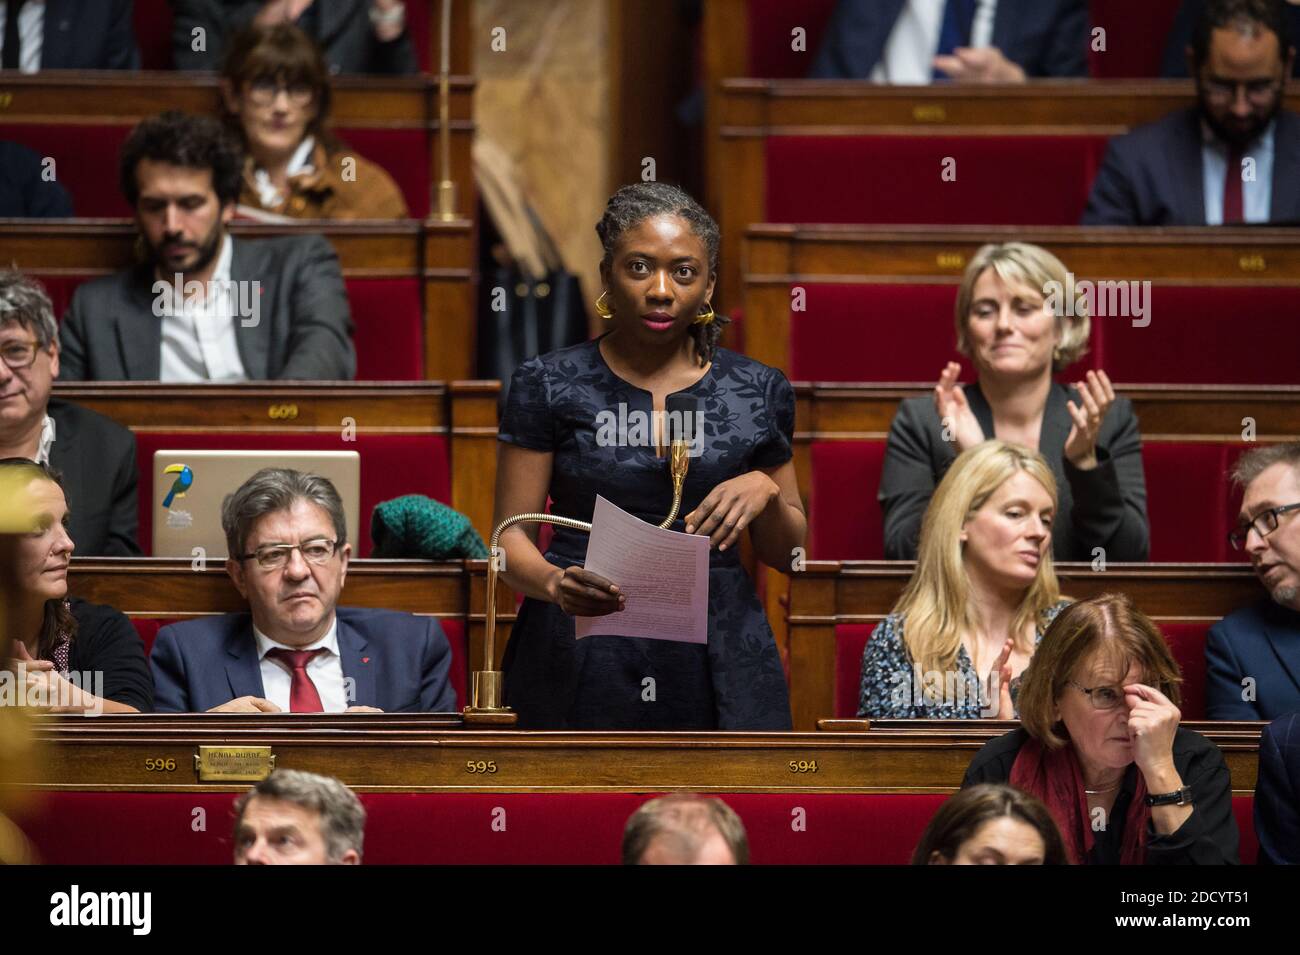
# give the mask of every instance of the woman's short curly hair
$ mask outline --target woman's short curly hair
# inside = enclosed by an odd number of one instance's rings
[[[1027,243],[1012,242],[1003,244],[988,244],[978,250],[964,272],[955,307],[955,321],[958,352],[969,357],[971,353],[967,330],[976,282],[990,268],[1006,283],[1024,286],[1047,300],[1053,282],[1062,295],[1075,288],[1066,266],[1052,253],[1038,246]],[[1075,362],[1086,353],[1090,334],[1090,323],[1086,296],[1075,291],[1073,314],[1065,314],[1069,309],[1057,309],[1056,321],[1060,339],[1053,357],[1053,371],[1060,371]]]
[[[121,190],[131,207],[136,207],[139,197],[137,166],[144,159],[190,169],[207,169],[211,171],[214,191],[223,206],[237,201],[240,192],[243,158],[239,142],[228,133],[217,119],[207,116],[189,115],[179,111],[170,111],[144,120],[131,133],[121,151],[119,173]]]
[[[625,232],[650,218],[666,215],[681,217],[690,225],[692,231],[706,246],[710,276],[716,275],[720,243],[720,231],[716,222],[698,202],[682,189],[665,183],[644,182],[622,186],[609,199],[604,213],[596,228],[603,249],[602,268],[610,267],[618,241]],[[729,319],[715,309],[715,319],[706,325],[693,324],[690,328],[702,366],[711,360],[722,333],[722,326],[729,323]]]

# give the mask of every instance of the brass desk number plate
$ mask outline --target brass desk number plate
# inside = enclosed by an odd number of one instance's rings
[[[275,757],[270,746],[200,746],[194,761],[200,782],[257,782],[267,777],[275,767]]]

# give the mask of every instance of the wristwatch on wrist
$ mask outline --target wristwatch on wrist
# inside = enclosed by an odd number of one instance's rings
[[[1191,805],[1193,801],[1190,787],[1185,786],[1178,790],[1168,793],[1154,795],[1148,794],[1145,799],[1146,805],[1150,807],[1168,805]]]

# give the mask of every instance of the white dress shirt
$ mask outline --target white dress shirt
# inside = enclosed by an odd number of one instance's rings
[[[933,58],[937,53],[946,0],[907,0],[889,36],[879,62],[870,77],[873,82],[900,85],[922,85],[931,83],[933,76]],[[997,0],[978,0],[972,28],[971,46],[977,48],[991,45]]]
[[[239,353],[236,335],[238,292],[231,284],[230,272],[234,240],[226,234],[210,283],[202,295],[189,299],[178,309],[171,293],[162,293],[162,314],[160,380],[166,382],[240,381],[248,378]],[[175,276],[164,276],[163,280],[172,285]]]
[[[37,73],[40,69],[43,46],[44,0],[28,0],[21,9],[18,18],[20,39],[19,58],[19,71],[23,73]],[[0,4],[0,41],[2,41],[7,19],[7,4]]]
[[[316,171],[309,161],[315,144],[314,137],[307,135],[291,157],[286,169],[287,178],[297,174]],[[266,171],[257,167],[254,171],[254,184],[263,206],[272,207],[279,206],[286,197],[275,187]]]
[[[56,425],[54,419],[47,414],[44,418],[35,461],[48,466],[51,451],[56,438]]]
[[[1243,216],[1246,223],[1265,223],[1270,222],[1276,119],[1267,126],[1264,133],[1244,151],[1243,156],[1254,160],[1254,178],[1244,180],[1242,184]],[[1202,124],[1203,146],[1203,178],[1206,223],[1209,227],[1223,225],[1223,208],[1229,153],[1228,147],[1206,125]]]
[[[291,672],[286,665],[266,655],[271,649],[303,650],[326,649],[327,653],[319,654],[308,663],[306,673],[314,684],[321,701],[325,713],[341,713],[356,702],[349,700],[337,640],[337,615],[328,631],[318,640],[304,647],[290,647],[273,641],[253,626],[259,657],[264,697],[285,712],[290,712]]]

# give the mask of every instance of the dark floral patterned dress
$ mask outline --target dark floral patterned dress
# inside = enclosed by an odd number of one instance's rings
[[[575,640],[574,619],[552,602],[524,600],[505,654],[505,701],[518,712],[520,727],[540,729],[783,730],[792,728],[788,693],[775,641],[750,578],[735,547],[710,551],[708,644],[704,645],[608,635]],[[529,449],[553,452],[551,513],[590,521],[597,494],[647,522],[659,524],[671,509],[672,492],[667,461],[651,446],[622,446],[597,438],[599,423],[621,413],[651,415],[653,395],[622,380],[607,366],[596,340],[534,358],[515,371],[498,439]],[[689,514],[716,485],[755,469],[775,467],[791,459],[794,412],[793,388],[781,372],[726,349],[718,349],[704,377],[682,392],[698,397],[703,417],[702,455],[691,457],[680,514]],[[586,556],[587,534],[557,527],[545,558],[560,567],[581,564]],[[680,516],[672,529],[685,530]]]
[[[904,639],[904,618],[891,612],[875,627],[864,649],[861,676],[858,716],[874,719],[978,719],[984,717],[983,708],[976,671],[964,646],[959,647],[956,671],[933,680],[917,672]],[[1071,601],[1063,600],[1043,610],[1036,625],[1035,648],[1054,619]],[[1021,676],[1013,678],[1010,688],[1014,702],[1018,692]]]

